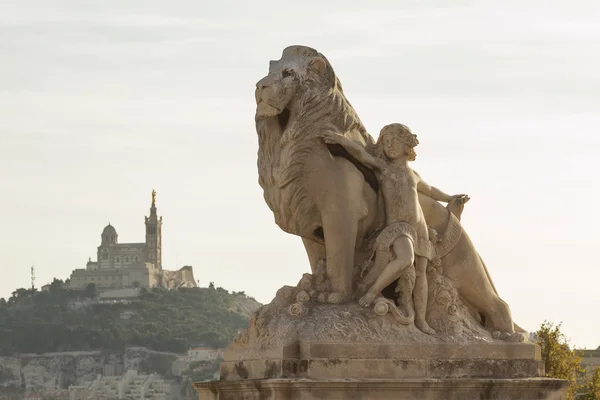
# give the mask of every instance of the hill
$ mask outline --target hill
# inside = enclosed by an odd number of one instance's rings
[[[225,347],[239,330],[247,327],[249,313],[260,307],[260,303],[242,293],[231,293],[222,288],[191,288],[172,290],[159,289],[141,290],[140,296],[131,300],[116,302],[99,301],[96,297],[95,288],[91,285],[83,291],[65,290],[56,279],[46,293],[23,288],[16,290],[8,301],[0,298],[0,355],[99,350],[121,350],[133,346],[145,347],[153,350],[182,353],[193,347],[201,346],[212,347]]]

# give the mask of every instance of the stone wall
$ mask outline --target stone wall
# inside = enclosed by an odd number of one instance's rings
[[[591,372],[595,368],[600,366],[600,350],[583,350],[581,355],[582,357],[581,365],[585,368],[587,372]]]
[[[69,287],[72,289],[84,289],[89,283],[94,283],[98,289],[132,287],[134,282],[138,282],[140,287],[150,288],[159,286],[161,277],[161,271],[149,263],[133,263],[124,268],[77,269],[72,271]]]

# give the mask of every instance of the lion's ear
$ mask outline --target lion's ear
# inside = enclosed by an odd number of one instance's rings
[[[317,56],[317,57],[312,58],[310,62],[309,63],[309,69],[313,70],[314,71],[320,76],[324,75],[326,71],[327,67],[325,60],[321,57]]]

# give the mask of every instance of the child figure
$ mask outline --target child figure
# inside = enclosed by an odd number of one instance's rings
[[[353,157],[374,170],[378,178],[385,205],[386,227],[394,225],[394,237],[392,246],[394,258],[384,269],[373,284],[359,300],[361,306],[368,307],[381,292],[386,287],[399,278],[405,269],[415,264],[416,279],[413,294],[415,313],[415,326],[423,332],[429,334],[436,334],[425,320],[428,291],[426,272],[427,262],[433,255],[433,245],[429,240],[428,228],[418,198],[419,191],[438,201],[448,202],[458,199],[469,199],[464,194],[451,196],[428,184],[414,171],[408,165],[408,161],[414,161],[416,157],[414,147],[418,145],[417,137],[404,124],[394,123],[382,128],[376,145],[378,157],[370,155],[364,147],[338,134],[330,133],[324,135],[323,142],[342,145]]]

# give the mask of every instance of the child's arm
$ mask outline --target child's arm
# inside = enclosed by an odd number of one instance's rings
[[[367,167],[375,169],[380,169],[383,167],[384,161],[369,154],[364,147],[353,141],[339,134],[331,133],[322,134],[322,138],[325,143],[342,145],[349,153],[359,161],[367,166]]]
[[[417,186],[417,190],[422,193],[427,195],[437,201],[447,202],[448,203],[454,199],[460,198],[463,199],[463,203],[465,203],[469,200],[468,196],[464,194],[452,195],[447,194],[441,190],[435,187],[430,185],[424,181],[416,171],[413,171],[419,180]]]

